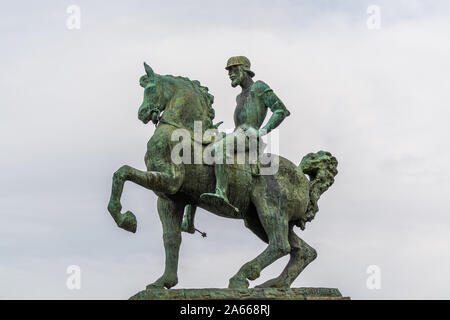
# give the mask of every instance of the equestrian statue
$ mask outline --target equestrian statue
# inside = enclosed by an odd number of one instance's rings
[[[249,288],[249,280],[258,279],[262,270],[283,256],[290,254],[289,262],[280,275],[257,286],[264,288],[288,288],[309,263],[316,258],[316,251],[294,232],[294,226],[304,230],[306,223],[311,221],[319,210],[317,203],[321,195],[332,185],[337,174],[337,160],[331,153],[323,151],[307,154],[298,165],[280,156],[264,152],[265,144],[262,138],[280,125],[290,114],[285,105],[265,82],[252,80],[255,74],[250,68],[250,60],[243,56],[235,56],[228,60],[226,67],[233,87],[241,86],[242,92],[237,96],[234,116],[235,130],[227,134],[217,132],[219,124],[213,124],[215,113],[212,106],[214,98],[199,81],[177,76],[156,74],[148,64],[144,63],[145,73],[140,79],[140,84],[144,89],[144,97],[137,116],[144,124],[151,122],[157,126],[147,145],[147,151],[144,158],[147,171],[143,171],[124,165],[114,173],[108,210],[119,227],[134,233],[137,227],[136,216],[130,211],[121,214],[121,196],[125,181],[131,181],[154,192],[158,196],[157,207],[163,230],[163,239],[165,250],[165,269],[163,275],[146,288],[169,289],[177,284],[178,259],[182,232],[193,233],[197,230],[194,226],[195,210],[199,207],[222,217],[244,220],[245,226],[268,245],[266,249],[252,260],[244,264],[229,281],[229,288],[238,289]],[[266,125],[262,125],[270,109],[271,115]]]

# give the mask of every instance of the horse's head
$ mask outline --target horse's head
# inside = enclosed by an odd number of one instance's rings
[[[144,62],[144,66],[146,74],[140,78],[140,84],[144,89],[144,98],[138,112],[138,118],[146,125],[151,119],[154,124],[158,123],[160,117],[160,113],[165,109],[168,102],[173,95],[174,91],[168,82],[164,80],[164,78],[153,72],[152,68]]]
[[[185,77],[168,75],[160,75],[155,73],[150,66],[144,63],[146,74],[140,78],[140,84],[144,89],[144,99],[138,113],[138,118],[146,124],[150,121],[156,124],[160,122],[173,125],[177,127],[194,130],[194,122],[202,122],[202,131],[213,127],[212,120],[214,117],[214,110],[212,107],[214,97],[208,93],[208,88],[201,85],[199,81],[189,79]]]

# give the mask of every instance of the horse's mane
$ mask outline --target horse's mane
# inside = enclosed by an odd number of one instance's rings
[[[205,104],[208,108],[209,113],[208,114],[212,122],[215,116],[215,111],[212,105],[214,101],[214,96],[208,92],[209,90],[206,86],[202,86],[200,82],[197,80],[190,80],[190,79],[186,77],[169,75],[162,76],[178,82],[186,83],[189,87],[190,84],[196,92],[199,93],[200,97],[203,99]]]

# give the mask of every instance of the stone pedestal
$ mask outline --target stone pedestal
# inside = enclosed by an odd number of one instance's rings
[[[348,300],[351,298],[342,296],[338,289],[332,288],[262,288],[240,289],[228,289],[206,288],[204,289],[147,289],[140,292],[130,298],[130,300]]]

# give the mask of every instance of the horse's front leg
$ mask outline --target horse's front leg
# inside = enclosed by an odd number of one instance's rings
[[[197,207],[193,205],[187,205],[185,209],[185,214],[183,218],[181,229],[183,231],[189,233],[194,234],[196,229],[194,225],[194,221],[196,210]]]
[[[158,200],[158,211],[163,228],[163,238],[165,250],[165,269],[163,275],[153,283],[147,286],[147,289],[154,288],[166,288],[168,289],[174,286],[178,283],[177,272],[178,266],[179,250],[181,242],[181,225],[185,204],[183,203],[177,202],[159,197]]]
[[[131,181],[141,186],[154,191],[169,194],[173,194],[177,192],[182,182],[182,175],[174,170],[170,170],[169,173],[165,173],[154,171],[143,171],[124,165],[114,173],[110,200],[108,206],[108,210],[119,227],[131,232],[136,232],[136,218],[132,212],[128,211],[124,214],[120,212],[122,208],[120,201],[123,190],[124,183],[127,181]]]

